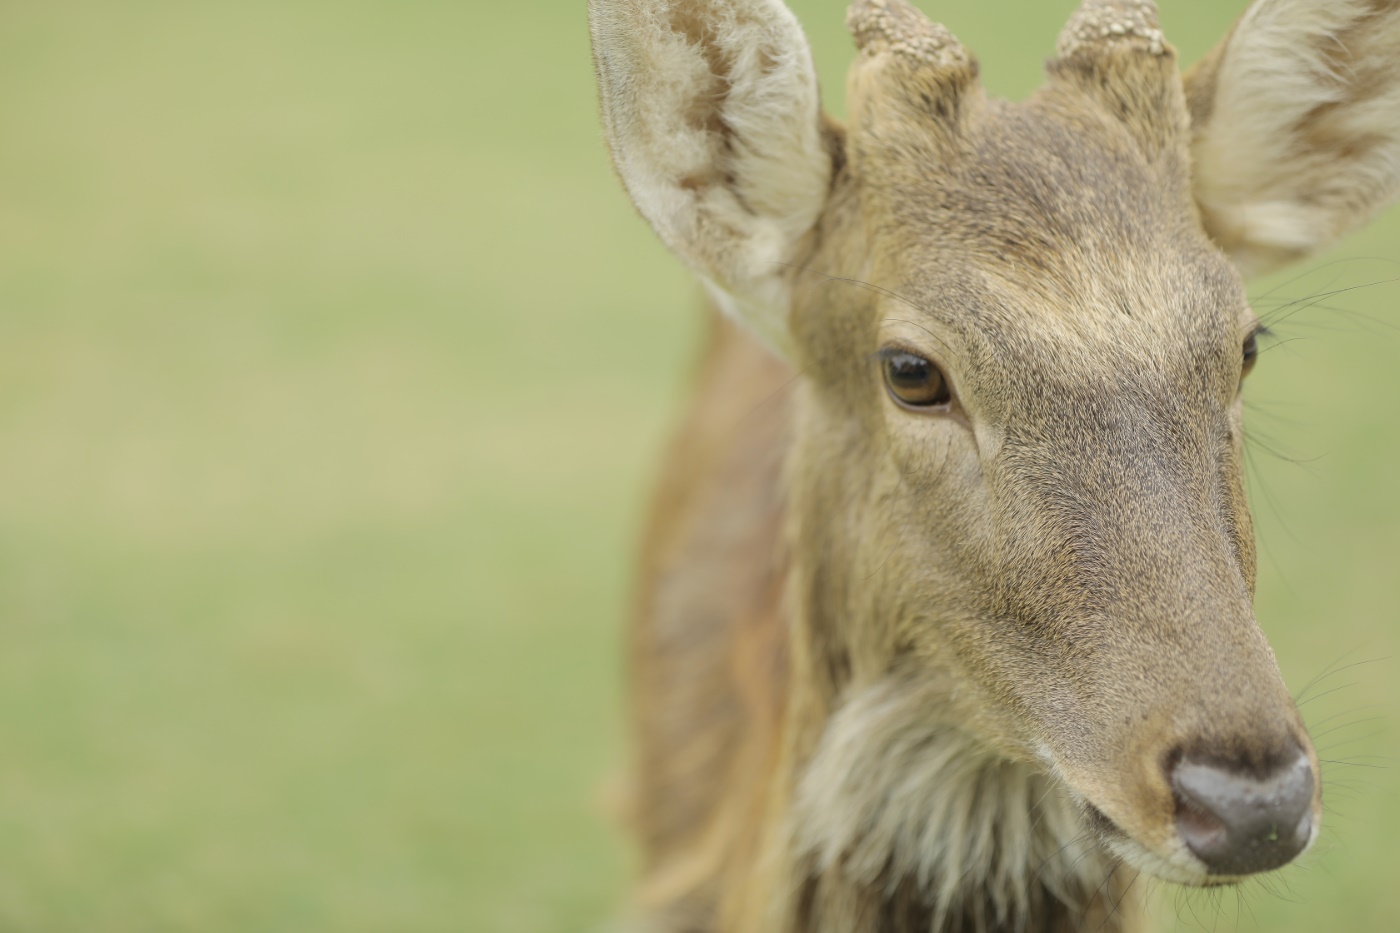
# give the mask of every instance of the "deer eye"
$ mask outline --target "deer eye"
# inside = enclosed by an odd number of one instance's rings
[[[951,401],[951,393],[944,375],[936,365],[927,359],[906,351],[896,350],[883,353],[883,366],[885,382],[889,393],[894,400],[903,407],[918,409],[934,409],[948,405]]]
[[[1254,367],[1258,354],[1258,331],[1250,333],[1244,342],[1242,350],[1242,362],[1241,379],[1248,375]]]

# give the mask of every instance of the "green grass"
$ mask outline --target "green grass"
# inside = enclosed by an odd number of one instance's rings
[[[627,857],[597,801],[622,756],[620,647],[631,556],[655,451],[678,402],[697,325],[693,285],[636,218],[610,173],[598,133],[582,4],[263,0],[240,4],[61,2],[7,5],[0,30],[0,929],[29,931],[366,930],[576,931],[598,927],[619,899]],[[1391,480],[1399,449],[1396,286],[1376,286],[1280,329],[1300,340],[1266,355],[1249,393],[1289,422],[1254,425],[1310,465],[1255,459],[1279,513],[1256,494],[1264,559],[1258,608],[1290,682],[1299,686],[1334,660],[1393,656],[1400,589],[1400,491]],[[1334,767],[1328,777],[1364,786],[1336,789],[1324,850],[1284,876],[1295,900],[1252,893],[1242,929],[1383,931],[1400,928],[1390,880],[1399,866],[1400,805],[1388,770]],[[1020,96],[1032,86],[1069,4],[947,2],[936,10],[981,56],[993,91]],[[1390,721],[1400,709],[1393,660],[1329,681],[1357,684],[1317,701],[1316,719],[1355,708]],[[838,3],[793,3],[808,25],[835,111],[849,54]],[[1166,27],[1189,60],[1227,27],[1234,11],[1197,1],[1169,5]],[[1366,259],[1324,269],[1285,292],[1391,277],[1391,265]],[[1335,254],[1400,259],[1400,219],[1393,215]],[[1331,757],[1389,753],[1386,736],[1340,746]],[[1166,927],[1195,923],[1167,894]]]

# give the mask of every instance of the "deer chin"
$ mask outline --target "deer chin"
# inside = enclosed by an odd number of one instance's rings
[[[1192,855],[1184,844],[1178,842],[1165,852],[1150,848],[1132,837],[1095,806],[1085,801],[1086,822],[1103,847],[1128,866],[1138,871],[1165,881],[1193,887],[1208,887],[1233,883],[1243,879],[1212,876],[1208,872],[1205,865]]]
[[[1194,856],[1171,827],[1152,834],[1167,837],[1154,845],[1142,841],[1113,818],[1069,777],[1065,768],[1046,745],[1036,748],[1036,755],[1079,808],[1081,822],[1102,848],[1130,868],[1163,881],[1194,887],[1209,887],[1234,883],[1244,879],[1210,874],[1206,865]]]

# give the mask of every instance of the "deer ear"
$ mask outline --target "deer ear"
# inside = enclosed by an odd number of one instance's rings
[[[1309,255],[1373,218],[1400,194],[1400,0],[1255,0],[1226,39],[1186,76],[1186,92],[1193,125],[1194,188],[1206,230],[1248,276]]]
[[[589,0],[590,24],[606,135],[616,169],[636,206],[670,248],[701,276],[726,309],[752,327],[779,352],[787,352],[792,262],[826,202],[834,164],[823,130],[818,87],[809,47],[793,14],[778,0]]]

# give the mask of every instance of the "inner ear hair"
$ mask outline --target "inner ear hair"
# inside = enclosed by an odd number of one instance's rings
[[[779,0],[589,0],[590,21],[605,131],[616,169],[636,206],[670,248],[700,276],[721,306],[753,328],[773,349],[786,350],[792,262],[823,209],[834,169],[810,52],[797,20]]]

